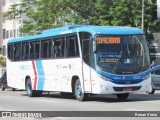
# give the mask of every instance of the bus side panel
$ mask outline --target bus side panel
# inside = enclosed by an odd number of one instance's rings
[[[61,59],[47,60],[43,60],[42,63],[42,67],[39,67],[38,69],[40,70],[37,70],[42,72],[39,72],[38,76],[42,76],[40,77],[44,79],[38,79],[38,83],[36,83],[40,86],[44,86],[41,88],[39,86],[38,90],[49,91],[59,91],[68,92],[72,92],[72,87],[71,83],[73,75],[74,76],[78,76],[80,79],[82,75],[82,63],[80,58],[72,58],[70,59]],[[44,69],[42,70],[41,68],[42,68]]]
[[[15,88],[21,89],[25,89],[25,78],[26,76],[30,76],[31,80],[35,79],[34,78],[34,71],[32,66],[32,62],[31,61],[21,62],[12,62],[8,60],[7,61],[7,82],[8,86]],[[33,83],[32,86],[34,85]]]
[[[57,91],[72,92],[72,87],[71,83],[73,75],[74,76],[78,76],[81,81],[82,82],[83,82],[82,75],[82,62],[80,58],[72,58],[70,59],[66,59],[38,60],[32,61],[16,62],[12,62],[8,60],[7,61],[8,70],[7,68],[8,85],[11,87],[21,89],[25,89],[25,80],[26,76],[29,76],[31,79],[32,85],[32,89],[36,90],[49,91]]]

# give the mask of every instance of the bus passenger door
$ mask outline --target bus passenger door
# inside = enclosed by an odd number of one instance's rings
[[[83,65],[83,73],[84,87],[84,91],[88,93],[92,92],[91,91],[91,74],[90,59],[90,39],[83,39],[82,42],[82,47],[83,45],[82,50]]]

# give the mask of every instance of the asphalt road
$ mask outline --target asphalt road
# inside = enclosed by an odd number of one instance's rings
[[[72,96],[68,97],[64,97],[62,96],[58,93],[51,92],[50,94],[46,93],[43,94],[42,97],[35,97],[31,98],[27,96],[26,95],[26,91],[16,90],[18,91],[12,91],[8,89],[4,91],[0,91],[0,111],[148,111],[152,112],[156,111],[160,111],[160,91],[156,91],[154,95],[145,93],[143,94],[131,94],[128,98],[127,100],[118,100],[115,95],[99,96],[90,96],[88,100],[84,102],[80,102],[78,101],[73,97]],[[67,117],[63,116],[65,117],[55,117],[54,120],[70,119],[72,120],[76,119],[72,117]],[[86,116],[85,120],[91,120],[91,118],[87,117]],[[93,120],[98,118],[95,117],[93,115]],[[104,118],[99,118],[97,119],[99,120],[103,119]],[[111,117],[110,120],[114,119],[115,118]],[[142,117],[142,120],[144,119],[145,120],[145,117]],[[77,118],[80,120],[83,118]],[[46,118],[49,119],[54,119],[52,118]],[[152,120],[152,116],[150,119]],[[125,118],[122,119],[125,120]]]

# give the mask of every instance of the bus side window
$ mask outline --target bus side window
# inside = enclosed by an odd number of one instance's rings
[[[41,57],[44,58],[50,58],[51,56],[51,40],[43,40],[41,43],[42,47],[41,48]]]
[[[18,43],[14,45],[14,59],[15,61],[19,61],[20,59],[21,46],[21,45],[22,44]]]
[[[34,59],[35,58],[34,55],[34,42],[33,42],[31,43],[30,44],[30,59]]]
[[[59,39],[55,39],[54,44],[54,56],[55,58],[64,57],[64,44],[65,46],[64,42],[65,44],[64,38],[57,38]]]
[[[79,51],[78,46],[78,41],[76,36],[69,36],[71,37],[67,37],[67,42],[66,40],[67,44],[67,57],[72,57],[79,56],[79,52],[78,49]]]
[[[28,60],[29,58],[29,42],[25,43],[22,44],[22,49],[21,60]]]
[[[12,60],[13,60],[13,45],[8,45],[8,58]]]
[[[39,54],[40,46],[40,42],[38,41],[34,42],[33,41],[30,45],[30,59],[39,59],[39,58],[40,54],[39,56],[40,52]]]

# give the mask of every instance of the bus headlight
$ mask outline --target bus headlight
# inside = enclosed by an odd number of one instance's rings
[[[148,79],[151,75],[152,74],[150,74],[146,75],[143,79],[144,80]]]
[[[102,79],[106,81],[111,81],[111,79],[99,74],[97,75]]]

